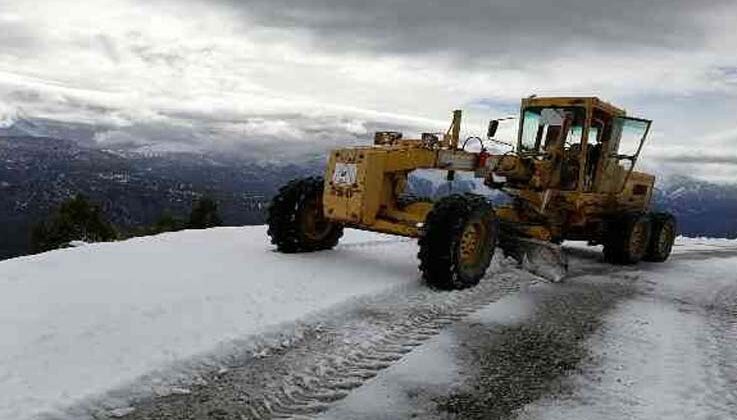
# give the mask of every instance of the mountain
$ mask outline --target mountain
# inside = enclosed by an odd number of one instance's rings
[[[222,219],[228,225],[263,224],[265,204],[270,196],[288,179],[321,172],[323,164],[322,157],[306,158],[298,164],[277,164],[255,160],[234,159],[226,156],[187,154],[144,154],[98,149],[67,140],[25,136],[21,137],[0,137],[0,259],[25,254],[28,248],[31,225],[44,218],[65,199],[80,193],[101,205],[105,214],[124,231],[154,223],[165,211],[177,216],[186,217],[194,200],[203,195],[208,195],[218,200]]]
[[[662,183],[657,185],[653,200],[655,208],[672,212],[677,217],[680,233],[686,236],[699,236],[737,238],[737,184],[721,185],[698,180],[684,176],[676,176],[667,179]]]
[[[77,144],[90,146],[94,146],[95,142],[95,134],[102,128],[92,124],[53,120],[44,118],[32,117],[28,115],[21,109],[17,109],[12,115],[5,116],[0,122],[0,137],[26,137],[47,138],[68,139],[72,140]]]

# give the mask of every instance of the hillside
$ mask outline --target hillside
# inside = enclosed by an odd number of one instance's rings
[[[0,259],[25,254],[28,248],[30,228],[33,222],[45,217],[64,200],[78,193],[82,193],[102,206],[104,213],[123,230],[153,224],[165,211],[181,217],[188,215],[193,201],[204,193],[219,201],[222,218],[227,225],[263,224],[263,206],[285,179],[319,171],[320,162],[306,161],[299,165],[274,165],[266,162],[232,159],[222,156],[187,154],[144,154],[87,147],[73,141],[35,137],[0,137]]]

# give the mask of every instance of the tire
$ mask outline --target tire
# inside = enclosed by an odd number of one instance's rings
[[[604,239],[604,256],[606,261],[615,264],[624,265],[635,264],[641,260],[646,254],[651,234],[651,222],[649,217],[644,214],[629,214],[610,222],[607,227],[606,236]]]
[[[424,226],[424,231],[419,240],[419,251],[420,269],[424,282],[431,287],[442,290],[456,290],[476,286],[484,275],[492,259],[498,238],[498,223],[492,207],[483,197],[470,194],[454,194],[443,198],[437,202],[427,216]]]
[[[646,254],[642,259],[650,262],[663,262],[667,260],[672,250],[676,235],[676,220],[670,213],[652,213],[650,217],[652,225],[651,236]]]
[[[324,185],[322,176],[291,180],[287,185],[283,186],[272,200],[268,208],[267,222],[268,226],[268,234],[271,238],[271,243],[276,245],[278,251],[288,253],[309,252],[330,249],[336,246],[343,233],[343,226],[325,218],[323,212],[322,197]]]

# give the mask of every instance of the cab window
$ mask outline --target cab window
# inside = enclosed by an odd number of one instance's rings
[[[637,154],[641,144],[644,140],[649,130],[651,121],[641,119],[626,117],[619,117],[614,120],[612,132],[612,140],[618,147],[618,154],[622,156],[633,157]]]
[[[532,107],[524,109],[519,145],[520,152],[524,154],[541,154],[556,146],[565,133],[564,141],[566,148],[576,145],[580,147],[585,119],[585,111],[581,108]],[[568,132],[563,133],[566,128]]]

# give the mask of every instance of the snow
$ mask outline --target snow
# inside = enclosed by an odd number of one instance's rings
[[[607,419],[737,419],[737,285],[737,258],[733,256],[737,241],[706,239],[678,238],[676,253],[684,255],[665,264],[644,263],[638,266],[622,268],[641,292],[626,300],[606,316],[604,325],[586,342],[591,357],[584,359],[582,368],[561,379],[572,383],[573,393],[549,396],[526,406],[518,414],[518,420],[543,419]],[[454,330],[453,325],[364,385],[321,415],[320,419],[423,418],[455,418],[435,409],[435,397],[447,395],[464,383],[466,372],[454,355],[461,342],[453,337]],[[463,322],[471,324],[516,326],[530,321],[536,302],[522,292],[511,294],[469,315]],[[732,250],[732,257],[708,257],[711,250]],[[569,247],[583,247],[584,243],[568,243]],[[548,288],[556,286],[544,284],[535,287]]]
[[[76,404],[110,390],[135,384],[141,377],[225,348],[225,343],[269,333],[325,309],[360,298],[419,283],[415,258],[416,244],[390,236],[348,230],[338,249],[307,255],[286,255],[275,252],[267,240],[265,227],[243,227],[172,233],[115,243],[93,244],[0,262],[0,419],[26,420],[48,412],[60,414],[68,405]],[[146,384],[159,394],[186,392],[186,388],[155,389],[156,381]],[[110,414],[120,415],[129,408],[110,405]]]
[[[687,191],[686,187],[681,186],[670,193],[669,196],[671,198],[677,198],[687,192]]]
[[[323,420],[339,420],[343,419],[364,420],[383,418],[427,418],[432,406],[430,399],[434,393],[444,393],[462,379],[455,364],[452,347],[457,344],[451,334],[444,332],[430,340],[384,371],[379,375],[348,395],[345,399],[338,402],[326,412],[316,418]]]
[[[454,329],[450,328],[443,331],[368,382],[317,418],[321,420],[351,419],[356,420],[366,419],[445,418],[437,413],[435,397],[449,394],[452,389],[462,386],[468,367],[459,366],[456,354],[459,346],[463,345],[456,336]],[[508,295],[467,316],[464,321],[469,324],[479,324],[487,326],[512,326],[523,324],[533,315],[534,304],[527,291]],[[530,290],[548,286],[544,285],[528,286]]]
[[[123,417],[132,410],[130,398],[148,393],[161,396],[190,393],[189,385],[198,383],[197,363],[214,363],[236,350],[250,349],[258,357],[262,340],[289,340],[289,333],[317,314],[329,313],[378,295],[402,293],[419,287],[415,241],[349,229],[336,250],[307,254],[280,255],[267,241],[265,227],[242,227],[171,233],[114,243],[91,244],[0,262],[0,419],[26,420],[46,415],[76,419],[69,407],[105,407],[108,416]],[[544,418],[677,418],[679,411],[698,418],[728,412],[737,416],[737,394],[722,382],[737,379],[737,324],[734,319],[737,290],[737,258],[706,259],[709,252],[737,248],[737,241],[679,237],[674,253],[703,252],[705,258],[675,259],[667,264],[646,264],[632,273],[641,277],[642,296],[621,305],[607,320],[605,327],[589,343],[597,361],[575,379],[581,392],[566,400],[544,400],[528,407],[527,414]],[[442,333],[338,404],[325,417],[368,417],[388,407],[408,407],[402,389],[446,389],[458,381],[458,373],[449,354],[451,339]],[[535,304],[521,295],[510,295],[469,316],[471,322],[511,325],[527,320]]]
[[[532,316],[534,311],[534,303],[527,294],[517,293],[502,298],[469,315],[465,321],[470,323],[475,322],[487,325],[509,326],[509,327],[521,324]],[[534,290],[534,287],[529,288]],[[539,285],[536,287],[543,287]]]
[[[718,238],[700,237],[685,237],[679,236],[676,241],[675,249],[687,249],[691,250],[701,246],[711,247],[709,246],[716,246],[737,247],[737,239]]]
[[[675,259],[666,264],[650,264],[645,271],[635,271],[640,277],[641,295],[620,305],[607,319],[605,324],[589,343],[592,358],[583,368],[583,373],[572,379],[577,391],[570,397],[543,400],[525,407],[519,419],[569,419],[574,418],[597,419],[684,419],[737,418],[737,324],[734,317],[737,312],[737,257],[714,259]],[[705,246],[714,246],[723,241],[679,239],[681,247],[701,250]]]
[[[692,237],[678,236],[675,241],[672,253],[677,254],[695,251],[703,251],[724,249],[731,250],[737,248],[737,239],[702,237]],[[581,249],[597,252],[601,252],[604,248],[600,245],[594,246],[589,246],[586,241],[565,241],[564,246],[568,248]]]

